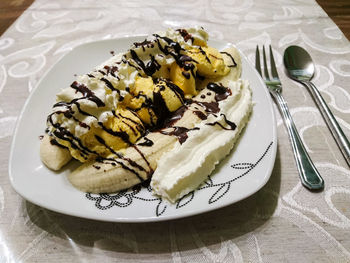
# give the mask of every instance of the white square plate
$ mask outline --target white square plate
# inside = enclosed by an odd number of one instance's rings
[[[51,69],[41,80],[37,87],[31,93],[19,117],[11,149],[9,167],[9,176],[14,189],[22,196],[29,201],[45,208],[58,212],[74,216],[104,221],[123,222],[141,222],[166,220],[184,217],[201,213],[223,207],[241,200],[253,194],[266,184],[271,174],[275,160],[277,144],[275,119],[270,96],[262,80],[256,71],[249,63],[246,57],[242,53],[242,78],[249,80],[253,93],[254,108],[249,122],[238,141],[236,146],[229,156],[225,158],[200,188],[184,197],[175,204],[171,204],[152,195],[149,187],[136,187],[132,190],[111,194],[92,195],[81,192],[69,184],[66,175],[78,164],[74,162],[57,173],[50,170],[42,164],[39,155],[40,135],[44,134],[46,126],[46,119],[55,101],[55,95],[61,89],[70,85],[75,79],[74,74],[83,74],[89,72],[97,65],[108,59],[112,50],[118,53],[125,51],[135,42],[143,41],[146,36],[138,36],[93,42],[76,47],[56,64]],[[208,41],[209,45],[221,51],[232,44],[221,41]]]

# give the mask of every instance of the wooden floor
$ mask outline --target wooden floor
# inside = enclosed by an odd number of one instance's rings
[[[318,3],[334,21],[342,31],[349,40],[350,38],[350,0],[316,0]],[[34,0],[0,0],[0,35],[2,35],[5,31],[22,13],[26,9],[31,5]]]

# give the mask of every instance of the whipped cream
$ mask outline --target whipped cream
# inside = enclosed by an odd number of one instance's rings
[[[158,32],[150,36],[143,43],[136,43],[126,52],[115,55],[105,62],[97,67],[92,72],[77,77],[76,84],[88,87],[104,106],[102,108],[89,98],[82,98],[82,93],[77,91],[77,89],[71,86],[64,89],[58,93],[56,102],[70,102],[77,99],[77,103],[70,105],[72,112],[75,112],[75,118],[85,125],[77,125],[77,121],[67,118],[63,115],[55,114],[55,112],[61,112],[67,110],[67,106],[62,103],[54,106],[51,121],[48,121],[48,130],[50,134],[57,129],[53,126],[58,122],[73,135],[79,138],[84,134],[88,132],[91,126],[99,127],[98,123],[104,123],[112,114],[112,110],[116,108],[119,102],[128,93],[127,88],[131,88],[135,84],[135,79],[138,74],[147,75],[151,75],[155,78],[163,76],[162,69],[170,65],[174,62],[174,57],[170,54],[165,54],[159,49],[168,45],[167,39],[177,42],[182,49],[192,45],[195,40],[206,42],[209,37],[203,28],[190,28],[189,31],[169,29],[163,32]],[[152,68],[144,68],[133,59],[133,54],[136,54],[137,60],[141,61],[145,66],[151,63],[157,64],[158,69],[152,71]],[[88,113],[81,115],[81,111]]]
[[[231,151],[241,131],[245,126],[249,119],[250,113],[252,109],[252,96],[248,81],[244,80],[238,80],[237,82],[229,81],[228,86],[233,94],[224,100],[219,102],[220,113],[209,115],[208,118],[197,125],[198,129],[194,129],[188,133],[188,139],[181,145],[178,141],[173,149],[163,155],[158,162],[157,168],[152,176],[151,185],[153,189],[153,193],[165,198],[171,202],[174,202],[183,196],[196,189],[207,177],[214,169],[217,164]],[[232,124],[231,127],[227,127],[228,122]]]

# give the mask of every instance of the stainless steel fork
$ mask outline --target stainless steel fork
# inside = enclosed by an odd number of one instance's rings
[[[263,45],[263,55],[264,77],[261,72],[260,57],[259,47],[257,45],[256,52],[256,68],[264,80],[267,87],[270,93],[273,97],[278,105],[284,119],[285,125],[286,125],[291,142],[296,163],[301,181],[304,186],[311,190],[316,190],[324,188],[324,181],[317,170],[307,152],[299,135],[292,118],[286,103],[281,93],[282,91],[282,85],[278,75],[273,55],[272,49],[270,44],[270,58],[271,72],[272,78],[270,78],[268,71],[265,51],[265,47]]]

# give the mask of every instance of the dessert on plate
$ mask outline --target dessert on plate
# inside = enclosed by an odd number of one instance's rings
[[[239,52],[233,46],[221,51],[207,45],[208,35],[202,28],[172,29],[151,35],[142,42],[134,43],[128,51],[115,55],[88,74],[78,76],[72,84],[58,93],[51,112],[48,116],[46,133],[40,144],[40,156],[44,164],[52,170],[59,170],[73,158],[81,162],[81,166],[68,175],[68,181],[81,191],[93,193],[109,193],[126,189],[143,182],[149,182],[155,194],[174,202],[199,186],[214,169],[216,164],[228,154],[248,121],[252,107],[251,92],[248,82],[240,79],[241,73],[241,62]]]

